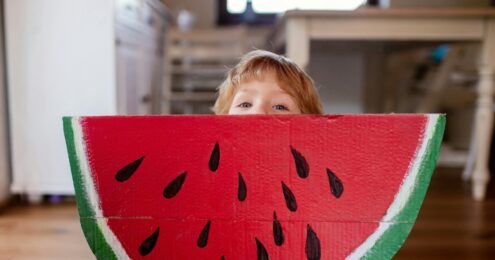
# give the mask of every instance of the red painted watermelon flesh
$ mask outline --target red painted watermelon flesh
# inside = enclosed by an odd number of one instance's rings
[[[82,225],[91,248],[98,258],[170,259],[308,259],[381,258],[391,257],[401,246],[413,225],[428,185],[443,131],[444,117],[440,115],[367,115],[361,116],[171,116],[147,117],[93,117],[65,118],[64,123]]]

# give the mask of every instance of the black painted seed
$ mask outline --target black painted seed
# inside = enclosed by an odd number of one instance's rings
[[[257,259],[260,260],[268,260],[269,258],[267,251],[263,244],[255,237],[257,249]]]
[[[247,193],[247,189],[246,184],[240,172],[238,174],[238,200],[242,202],[243,201],[246,199]]]
[[[274,241],[277,246],[281,246],[284,242],[284,236],[281,224],[278,220],[276,214],[276,213],[274,210],[273,217],[273,229]]]
[[[201,248],[203,248],[207,246],[208,239],[211,222],[212,221],[208,221],[207,223],[202,230],[197,240],[197,246]]]
[[[115,178],[117,181],[122,182],[127,181],[136,171],[138,169],[144,158],[144,156],[143,156],[138,159],[132,162],[125,166],[116,173]]]
[[[213,150],[210,157],[209,164],[209,169],[213,172],[214,172],[218,169],[219,165],[220,157],[220,150],[218,142],[216,142]]]
[[[331,192],[336,198],[340,198],[344,190],[344,187],[342,182],[331,170],[327,168],[327,173],[329,180],[330,188]]]
[[[290,189],[286,186],[284,182],[282,182],[282,187],[283,193],[287,208],[291,211],[294,212],[297,210],[297,204],[296,199],[294,195]]]
[[[307,226],[307,233],[305,249],[307,259],[312,260],[319,260],[321,257],[320,245],[320,241],[316,234],[309,224]]]
[[[169,183],[165,188],[163,192],[163,196],[168,199],[172,198],[177,195],[177,194],[180,190],[186,178],[187,174],[187,172],[185,171]]]
[[[295,162],[296,168],[297,173],[300,178],[307,178],[309,174],[309,166],[305,158],[301,153],[291,146],[291,152],[293,156]]]
[[[221,256],[220,260],[225,260],[225,257],[223,256]]]
[[[159,235],[160,228],[158,227],[151,235],[142,242],[139,248],[139,252],[141,256],[145,256],[149,254],[154,248],[158,239]]]

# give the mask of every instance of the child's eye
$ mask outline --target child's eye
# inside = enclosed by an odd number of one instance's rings
[[[272,107],[277,110],[281,110],[284,111],[289,110],[286,106],[282,105],[276,105]]]
[[[247,102],[244,102],[240,104],[237,106],[243,108],[248,108],[252,106],[251,104]]]

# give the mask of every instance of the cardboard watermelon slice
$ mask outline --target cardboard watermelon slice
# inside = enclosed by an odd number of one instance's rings
[[[145,117],[64,117],[64,127],[82,228],[92,250],[98,259],[360,259],[390,259],[401,246],[411,230],[426,192],[436,160],[444,129],[445,119],[443,115],[359,115],[355,116],[167,116]]]

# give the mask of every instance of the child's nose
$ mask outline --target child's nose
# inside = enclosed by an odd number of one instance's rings
[[[260,106],[254,106],[252,111],[254,115],[255,114],[262,114],[266,115],[270,113],[270,110],[265,107],[267,106],[258,105]]]

